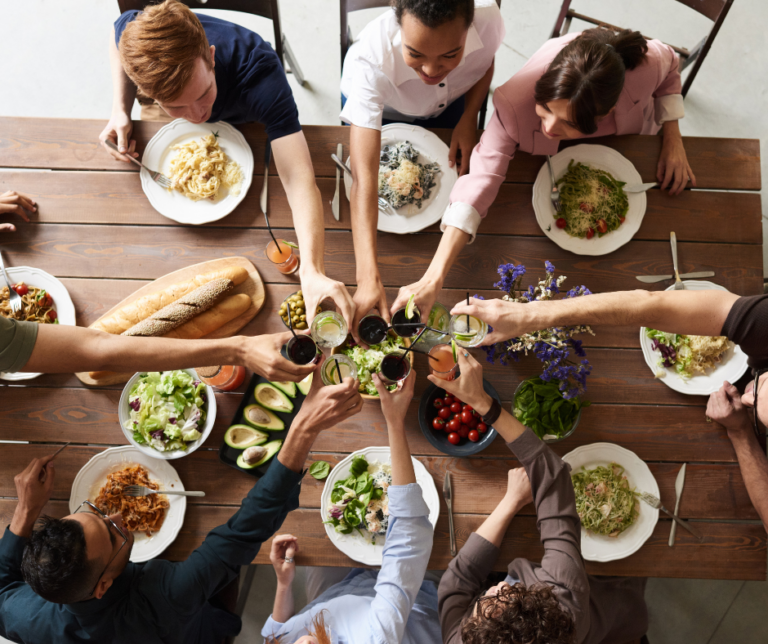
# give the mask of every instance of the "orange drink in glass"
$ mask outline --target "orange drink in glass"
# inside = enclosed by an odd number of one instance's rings
[[[265,252],[266,257],[275,264],[278,271],[284,274],[292,274],[299,268],[299,260],[298,255],[294,253],[294,249],[283,240],[278,240],[279,246],[272,240],[267,245]]]
[[[221,391],[231,391],[236,389],[244,382],[246,375],[246,371],[244,367],[239,365],[224,365],[220,366],[203,368],[197,370],[198,376],[202,382],[215,388]]]
[[[429,352],[429,364],[432,375],[440,379],[451,381],[457,377],[458,373],[458,365],[454,360],[452,348],[449,344],[436,344]]]

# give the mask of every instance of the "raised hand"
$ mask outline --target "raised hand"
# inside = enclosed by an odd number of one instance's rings
[[[296,567],[294,560],[295,554],[299,552],[298,541],[296,537],[290,534],[278,535],[273,538],[270,553],[270,560],[275,570],[278,584],[284,586],[290,586],[294,579]]]
[[[737,388],[726,380],[719,390],[710,395],[706,410],[706,416],[713,421],[725,427],[728,433],[744,431],[753,432],[749,411],[743,404]]]
[[[133,125],[129,114],[120,112],[113,115],[99,136],[102,145],[112,157],[119,161],[130,163],[125,154],[136,158],[140,155],[135,151],[136,145],[136,141],[131,138]],[[121,153],[116,152],[106,146],[105,141],[109,139],[118,146]]]
[[[431,279],[425,276],[417,282],[400,288],[398,295],[391,308],[392,315],[398,310],[405,307],[411,295],[415,295],[414,302],[421,315],[422,322],[426,322],[433,307],[442,288],[442,282]]]
[[[484,414],[488,412],[491,406],[492,400],[491,396],[484,391],[483,384],[483,373],[482,366],[465,348],[457,347],[457,353],[460,376],[451,382],[437,378],[431,374],[427,376],[430,382],[452,394],[478,411],[478,413]]]
[[[306,365],[298,365],[283,357],[280,352],[283,345],[287,343],[292,336],[290,330],[283,333],[262,335],[243,338],[243,350],[245,354],[243,366],[261,375],[271,381],[291,381],[296,382],[302,380],[316,369],[316,365],[312,364]]]
[[[479,346],[487,346],[516,337],[524,333],[536,330],[528,327],[523,316],[525,310],[521,307],[536,306],[536,303],[519,304],[498,299],[484,300],[470,298],[470,304],[460,302],[450,311],[452,315],[469,314],[485,322],[494,329],[483,340]]]
[[[23,471],[15,476],[14,481],[18,499],[18,503],[10,527],[11,531],[18,536],[27,537],[31,534],[32,528],[43,508],[50,498],[55,479],[55,472],[52,455],[40,458],[33,459]]]
[[[373,309],[376,309],[383,318],[388,322],[390,318],[385,290],[378,274],[367,281],[359,283],[353,298],[355,309],[352,324],[349,330],[353,337],[357,343],[366,346],[361,340],[358,334],[358,325],[361,319]]]
[[[379,394],[382,412],[389,427],[399,428],[404,426],[404,420],[410,404],[412,400],[416,377],[416,372],[413,369],[409,375],[404,381],[399,382],[397,387],[393,392],[388,391],[386,386],[382,381],[378,373],[372,375],[372,379],[376,387]]]
[[[318,304],[328,297],[336,304],[338,312],[342,315],[351,331],[355,315],[355,303],[343,283],[332,279],[317,271],[301,275],[301,286],[305,304],[306,320],[308,327],[312,323]]]

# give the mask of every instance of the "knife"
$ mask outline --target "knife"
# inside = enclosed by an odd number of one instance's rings
[[[636,279],[645,283],[654,283],[662,281],[675,279],[673,275],[647,275],[643,276],[636,276]],[[680,275],[681,279],[693,279],[709,277],[714,277],[715,273],[711,271],[704,271],[702,272],[694,272]]]
[[[70,445],[70,442],[66,442],[54,453],[49,462],[52,462],[58,454],[62,451],[68,446]],[[47,475],[47,469],[43,468],[40,473],[38,478],[40,482],[45,482]]]
[[[340,187],[341,171],[337,166],[336,173],[336,188],[331,205],[332,213],[337,222],[340,220],[339,204],[340,196]],[[340,142],[337,146],[337,151],[336,153],[339,158],[343,158],[343,146]]]
[[[655,181],[650,183],[637,184],[631,185],[627,185],[623,186],[624,193],[639,193],[644,192],[658,185]]]
[[[451,556],[456,557],[457,553],[455,534],[452,507],[452,493],[451,476],[450,472],[446,472],[444,481],[443,494],[448,510],[449,523],[450,541],[450,548]]]
[[[676,500],[674,514],[678,516],[679,507],[685,479],[686,469],[686,463],[684,463],[681,468],[677,476],[675,483]],[[674,544],[676,535],[677,523],[673,521],[668,544],[671,548]]]
[[[260,206],[265,216],[267,216],[268,194],[268,180],[269,168],[271,160],[271,145],[269,141],[267,141],[265,150],[264,165],[264,179],[260,199]]]

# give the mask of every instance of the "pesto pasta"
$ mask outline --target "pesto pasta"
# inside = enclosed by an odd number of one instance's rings
[[[420,208],[424,199],[429,198],[431,189],[435,184],[434,177],[441,170],[438,163],[418,163],[419,152],[415,150],[410,142],[405,141],[390,145],[386,145],[381,149],[378,182],[378,194],[389,202],[396,209],[411,203]]]
[[[622,466],[612,462],[609,466],[599,466],[589,470],[583,467],[581,471],[571,476],[575,492],[577,510],[582,525],[586,530],[602,535],[616,537],[633,524],[638,515],[636,492],[630,488]]]

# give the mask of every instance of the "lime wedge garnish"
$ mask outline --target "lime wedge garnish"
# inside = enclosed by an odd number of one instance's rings
[[[458,340],[462,342],[466,342],[470,341],[477,336],[477,331],[471,331],[468,333],[454,333],[454,337]]]
[[[405,316],[409,321],[413,317],[414,313],[414,309],[416,308],[415,303],[415,294],[411,294],[411,295],[406,305],[405,310]]]
[[[451,346],[453,355],[454,363],[458,363],[457,352],[457,346],[454,339],[452,337],[451,342]]]
[[[296,249],[298,249],[299,248],[297,244],[288,241],[282,240],[283,244],[284,244],[289,247]]]

